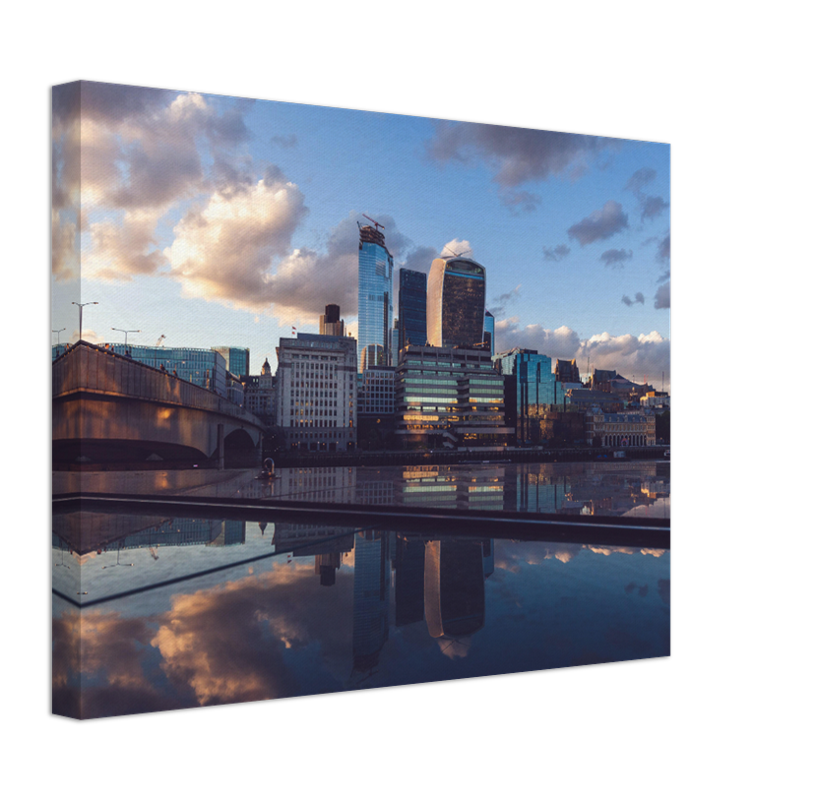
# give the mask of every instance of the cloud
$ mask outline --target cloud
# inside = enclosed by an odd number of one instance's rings
[[[633,301],[629,296],[625,295],[622,298],[622,302],[629,307],[636,303],[643,304],[644,306],[645,300],[644,296],[641,292],[637,292]]]
[[[531,180],[545,180],[553,176],[579,177],[600,153],[617,146],[617,141],[601,137],[464,122],[438,121],[432,138],[427,145],[427,155],[439,163],[455,162],[468,163],[475,159],[486,161],[494,170],[493,180],[504,187],[514,187]]]
[[[289,149],[295,147],[298,142],[297,136],[293,133],[288,135],[278,135],[271,137],[270,142],[276,144],[285,149]]]
[[[529,213],[534,212],[542,201],[542,197],[540,195],[526,191],[519,191],[506,193],[502,197],[502,201],[510,210],[513,215],[518,216],[522,213]]]
[[[236,157],[237,148],[251,137],[243,118],[248,105],[241,101],[209,100],[198,94],[84,82],[71,88],[57,87],[53,94],[52,139],[53,207],[58,217],[52,221],[52,271],[57,280],[71,279],[78,270],[68,257],[68,242],[80,231],[90,230],[89,247],[82,254],[82,266],[88,277],[131,280],[133,275],[155,274],[166,262],[157,245],[154,232],[161,217],[176,204],[223,187],[225,182],[240,183],[226,168]],[[80,186],[82,194],[82,218],[77,211]]]
[[[659,243],[657,255],[658,259],[662,261],[669,261],[671,253],[670,242],[670,231]]]
[[[602,253],[599,260],[603,261],[606,267],[619,268],[623,267],[626,261],[631,259],[634,256],[632,250],[615,249],[611,249]]]
[[[659,196],[648,196],[643,192],[644,187],[656,178],[656,169],[644,167],[636,171],[626,184],[625,189],[631,191],[636,197],[640,205],[641,213],[641,221],[658,217],[669,207],[669,203]]]
[[[628,215],[624,213],[621,204],[614,201],[609,200],[603,207],[569,228],[567,232],[568,236],[577,240],[583,246],[599,240],[607,239],[624,229],[628,227]]]
[[[495,317],[503,316],[506,312],[506,306],[518,298],[521,284],[518,284],[515,288],[508,292],[500,295],[493,299],[491,308],[489,309]]]
[[[56,210],[52,210],[51,217],[51,268],[53,277],[59,281],[66,281],[79,278],[79,238],[76,222],[69,219],[62,219]]]
[[[438,255],[438,251],[434,248],[427,246],[419,246],[410,251],[401,265],[401,267],[406,269],[428,273],[430,269],[432,262]]]
[[[171,267],[169,276],[181,283],[184,296],[197,297],[251,310],[266,310],[273,302],[289,301],[288,292],[296,288],[291,280],[305,263],[317,257],[309,251],[296,250],[288,255],[292,233],[308,212],[302,193],[296,185],[274,175],[269,181],[262,179],[248,189],[230,194],[215,191],[203,206],[193,206],[174,227],[175,240],[163,253]],[[287,256],[274,274],[270,271],[272,258]]]
[[[655,297],[654,308],[658,309],[669,308],[671,307],[670,296],[670,281],[669,281],[658,287]]]
[[[627,377],[650,375],[655,376],[664,371],[669,383],[670,367],[670,340],[663,338],[657,331],[637,336],[629,334],[614,336],[606,332],[582,340],[576,331],[564,325],[553,331],[538,325],[520,326],[516,317],[496,321],[496,336],[497,352],[505,351],[516,346],[533,349],[554,359],[575,359],[582,366],[589,362],[592,368],[613,369]]]
[[[567,245],[563,244],[559,244],[555,248],[544,246],[543,249],[544,260],[549,261],[558,262],[564,259],[571,251]]]
[[[450,257],[456,254],[460,254],[464,257],[474,259],[473,250],[469,241],[465,240],[453,239],[445,244],[439,252],[443,257]]]

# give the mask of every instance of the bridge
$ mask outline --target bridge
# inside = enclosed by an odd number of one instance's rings
[[[164,465],[226,467],[251,466],[260,463],[263,425],[257,417],[219,395],[162,370],[151,367],[84,341],[78,341],[52,363],[52,446],[54,468],[80,463],[123,467],[158,462]]]

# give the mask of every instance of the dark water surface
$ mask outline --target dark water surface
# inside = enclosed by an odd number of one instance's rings
[[[106,512],[84,504],[81,512],[61,513],[57,503],[53,519],[53,712],[86,718],[453,679],[668,655],[670,650],[670,552],[659,548],[602,545],[602,534],[582,529],[589,542],[551,542],[552,527],[536,526],[519,540],[498,522],[490,539],[449,533],[436,521],[425,532],[375,529],[361,519],[360,524],[324,525],[309,519],[259,522],[208,517]],[[461,508],[548,510],[559,515],[669,516],[669,464],[523,465],[429,469],[404,468],[398,473],[360,469],[292,471],[268,485],[232,477],[217,484],[226,496],[274,492],[277,496],[309,493],[408,504],[413,496]],[[145,473],[138,481],[180,480],[178,476]],[[106,483],[134,479],[106,474]]]

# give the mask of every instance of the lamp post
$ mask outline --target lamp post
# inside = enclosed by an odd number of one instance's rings
[[[74,301],[71,303],[79,307],[79,341],[83,340],[82,339],[82,330],[83,310],[84,306],[89,305],[96,305],[99,303],[96,301],[91,301],[84,303],[78,303]]]
[[[125,333],[125,347],[127,347],[127,337],[128,333],[135,332],[137,333],[142,331],[138,330],[130,330],[120,329],[113,327],[110,329],[112,330]]]
[[[52,329],[52,334],[56,333],[58,338],[56,356],[57,358],[60,354],[60,333],[65,330],[67,329],[63,327],[62,329],[56,330]]]

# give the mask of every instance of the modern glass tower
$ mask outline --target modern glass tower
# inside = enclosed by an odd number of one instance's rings
[[[427,335],[429,345],[436,347],[472,347],[483,342],[486,287],[486,271],[484,267],[471,259],[459,257],[436,258],[432,263],[427,286]]]
[[[377,227],[359,225],[358,319],[358,371],[362,372],[366,367],[390,365],[391,335],[393,312],[392,285],[393,281],[393,259],[385,244],[384,234]]]
[[[491,356],[495,354],[495,319],[492,313],[486,310],[484,321],[484,341],[488,343]]]
[[[401,268],[399,278],[399,304],[398,308],[399,330],[399,346],[400,350],[408,344],[423,346],[427,343],[427,275],[422,272]]]

